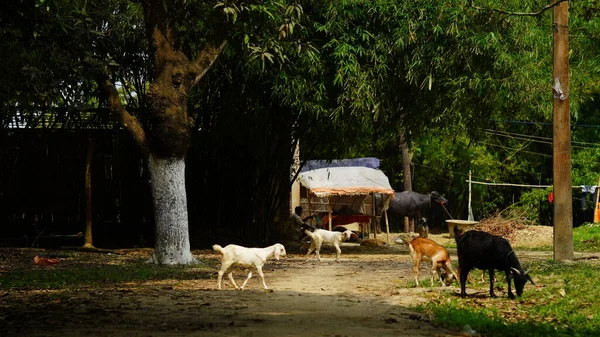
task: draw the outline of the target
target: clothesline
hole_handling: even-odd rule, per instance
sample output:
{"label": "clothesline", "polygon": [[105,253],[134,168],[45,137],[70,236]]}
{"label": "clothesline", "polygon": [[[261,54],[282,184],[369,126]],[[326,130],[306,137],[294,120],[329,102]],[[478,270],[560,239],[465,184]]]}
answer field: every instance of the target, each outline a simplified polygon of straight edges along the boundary
{"label": "clothesline", "polygon": [[[531,185],[523,184],[503,183],[495,183],[483,182],[475,181],[471,180],[470,182],[473,184],[489,185],[500,186],[510,186],[521,187],[542,188],[553,187],[553,185]],[[582,185],[578,185],[580,186],[572,186],[572,188],[581,188],[585,187]],[[469,182],[469,179],[464,181]],[[596,188],[599,186],[595,186]]]}

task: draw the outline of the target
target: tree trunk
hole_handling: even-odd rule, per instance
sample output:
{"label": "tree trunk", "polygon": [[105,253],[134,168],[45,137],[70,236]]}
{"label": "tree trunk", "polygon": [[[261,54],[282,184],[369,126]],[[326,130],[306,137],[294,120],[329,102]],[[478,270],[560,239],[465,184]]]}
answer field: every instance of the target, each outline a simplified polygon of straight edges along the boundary
{"label": "tree trunk", "polygon": [[148,161],[148,165],[151,178],[151,184],[154,208],[155,234],[156,240],[154,253],[151,261],[158,264],[190,264],[196,261],[191,253],[188,224],[187,199],[185,185],[185,160],[181,158],[170,158],[164,159],[155,157],[151,154]]}
{"label": "tree trunk", "polygon": [[83,247],[89,248],[93,248],[92,229],[92,169],[93,147],[94,149],[93,142],[91,135],[88,140],[88,144],[86,160],[85,181],[85,189],[86,203],[85,208],[86,212],[85,217],[86,224],[85,226]]}
{"label": "tree trunk", "polygon": [[154,60],[155,70],[155,77],[148,90],[147,101],[150,126],[145,129],[135,116],[131,115],[122,104],[118,90],[106,74],[99,75],[98,82],[107,94],[107,101],[112,115],[131,135],[147,158],[152,183],[151,187],[154,207],[155,235],[155,251],[151,260],[158,264],[187,264],[195,262],[190,250],[190,242],[188,224],[187,199],[185,187],[185,159],[191,140],[191,121],[188,117],[188,94],[212,66],[227,44],[225,38],[216,38],[215,42],[207,42],[205,47],[197,54],[195,60],[190,60],[179,46],[177,32],[163,1],[159,0],[142,1],[147,36]]}
{"label": "tree trunk", "polygon": [[[402,156],[403,174],[404,180],[403,178],[404,190],[407,191],[412,191],[412,181],[411,166],[412,154],[409,152],[407,143],[403,130],[400,134],[400,145]],[[404,217],[404,232],[414,232],[414,221],[411,222],[408,217]]]}

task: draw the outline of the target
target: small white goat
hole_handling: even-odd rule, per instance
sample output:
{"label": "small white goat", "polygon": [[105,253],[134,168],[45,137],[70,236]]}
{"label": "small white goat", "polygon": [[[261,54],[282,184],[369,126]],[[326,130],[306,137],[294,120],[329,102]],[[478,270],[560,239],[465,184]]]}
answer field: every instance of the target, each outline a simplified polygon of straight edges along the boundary
{"label": "small white goat", "polygon": [[317,259],[322,263],[319,252],[323,243],[332,244],[336,249],[336,262],[340,262],[339,257],[340,259],[341,250],[339,244],[349,239],[353,234],[352,230],[347,230],[343,232],[325,230],[323,229],[317,229],[312,232],[308,229],[304,229],[305,234],[310,237],[311,243],[307,253],[306,258],[308,259],[312,252],[315,252]]}
{"label": "small white goat", "polygon": [[[276,260],[279,260],[281,256],[285,256],[286,252],[284,246],[278,243],[277,244],[263,248],[248,248],[241,246],[232,244],[228,245],[224,248],[217,244],[213,245],[212,249],[222,254],[222,264],[218,274],[218,289],[221,290],[222,279],[224,274],[228,271],[228,276],[231,282],[236,289],[240,289],[233,278],[230,268],[235,265],[254,267],[261,278],[265,290],[268,289],[264,279],[264,275],[262,268],[268,259],[274,256]],[[240,288],[243,290],[248,281],[252,276],[252,270],[250,270],[246,279]]]}

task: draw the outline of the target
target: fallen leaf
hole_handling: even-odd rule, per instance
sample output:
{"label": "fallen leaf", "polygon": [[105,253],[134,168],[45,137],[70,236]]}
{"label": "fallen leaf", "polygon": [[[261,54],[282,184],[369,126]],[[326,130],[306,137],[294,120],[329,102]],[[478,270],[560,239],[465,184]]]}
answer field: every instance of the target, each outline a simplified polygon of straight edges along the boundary
{"label": "fallen leaf", "polygon": [[565,288],[559,290],[559,294],[563,297],[567,296],[566,295],[566,293],[564,289]]}

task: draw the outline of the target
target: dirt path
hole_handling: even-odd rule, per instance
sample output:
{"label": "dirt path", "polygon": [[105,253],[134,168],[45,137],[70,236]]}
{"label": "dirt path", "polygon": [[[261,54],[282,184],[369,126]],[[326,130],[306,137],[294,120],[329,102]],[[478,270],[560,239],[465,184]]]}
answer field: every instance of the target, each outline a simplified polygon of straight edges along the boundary
{"label": "dirt path", "polygon": [[[71,292],[45,291],[14,292],[0,300],[0,335],[5,336],[183,336],[450,336],[458,335],[432,325],[424,318],[405,306],[425,300],[419,295],[430,288],[406,288],[407,282],[412,279],[411,266],[407,252],[389,248],[385,254],[375,248],[372,254],[355,244],[343,247],[342,263],[333,262],[333,251],[323,251],[324,262],[306,261],[300,254],[290,254],[281,261],[268,263],[265,269],[266,281],[272,291],[264,291],[257,276],[251,279],[245,291],[236,291],[226,282],[222,291],[216,290],[216,277],[204,280],[173,280],[156,283],[124,284],[110,288],[79,289]],[[217,259],[216,255],[207,253],[200,258]],[[239,281],[243,281],[243,272],[234,273]]]}
{"label": "dirt path", "polygon": [[[258,277],[251,278],[245,291],[235,291],[225,279],[223,291],[216,290],[216,274],[219,264],[219,257],[214,251],[193,251],[194,255],[207,263],[207,267],[189,270],[190,276],[185,279],[121,283],[115,283],[66,291],[18,290],[0,295],[0,336],[62,336],[66,337],[85,336],[139,337],[202,336],[230,337],[235,336],[384,336],[459,336],[459,331],[450,331],[432,325],[429,320],[409,308],[413,305],[425,302],[437,292],[448,291],[457,296],[459,291],[457,282],[449,287],[430,287],[427,280],[422,288],[413,288],[412,264],[406,247],[400,246],[374,248],[362,247],[355,243],[343,243],[341,263],[334,263],[334,249],[325,246],[322,251],[323,263],[319,263],[313,258],[307,262],[298,247],[286,246],[289,255],[280,261],[269,261],[265,266],[266,281],[272,291],[264,291]],[[551,251],[526,252],[519,247],[516,252],[523,265],[553,258]],[[97,255],[87,257],[91,266],[128,263],[129,257]],[[31,252],[19,252],[22,268],[31,268]],[[468,293],[479,292],[487,295],[487,283],[467,288]],[[421,264],[421,280],[429,279],[428,264]],[[78,268],[75,262],[64,261],[59,268]],[[234,273],[239,285],[244,280],[245,273],[241,270]],[[599,254],[576,254],[576,258],[597,257]],[[449,249],[455,267],[457,262],[455,249]],[[433,238],[438,241],[451,240],[446,234]],[[151,252],[137,252],[137,260]],[[4,262],[4,268],[8,270],[17,266]],[[546,245],[548,241],[547,235],[538,241]]]}

